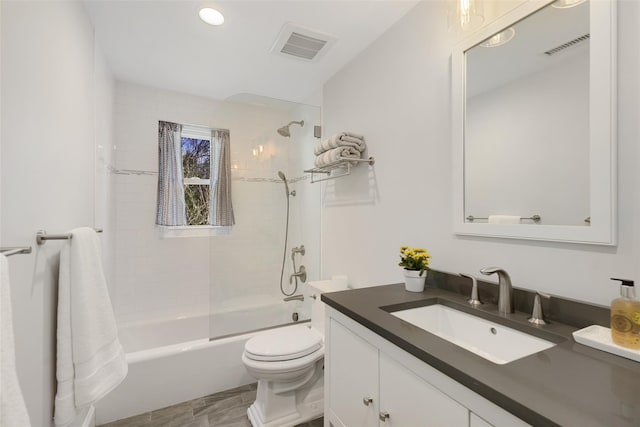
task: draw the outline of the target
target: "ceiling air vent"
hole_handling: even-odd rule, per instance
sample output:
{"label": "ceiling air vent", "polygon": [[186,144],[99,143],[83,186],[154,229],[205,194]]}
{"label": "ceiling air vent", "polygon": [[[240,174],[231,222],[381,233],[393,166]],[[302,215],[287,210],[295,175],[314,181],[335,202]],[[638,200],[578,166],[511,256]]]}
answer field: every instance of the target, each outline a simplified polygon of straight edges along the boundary
{"label": "ceiling air vent", "polygon": [[335,37],[294,24],[288,23],[283,26],[271,50],[274,53],[285,55],[308,61],[314,61],[319,59],[328,49],[331,44],[335,41]]}
{"label": "ceiling air vent", "polygon": [[589,40],[590,36],[590,34],[585,34],[570,41],[556,47],[545,52],[544,51],[545,54],[550,56],[560,52],[568,48],[576,45],[582,42]]}

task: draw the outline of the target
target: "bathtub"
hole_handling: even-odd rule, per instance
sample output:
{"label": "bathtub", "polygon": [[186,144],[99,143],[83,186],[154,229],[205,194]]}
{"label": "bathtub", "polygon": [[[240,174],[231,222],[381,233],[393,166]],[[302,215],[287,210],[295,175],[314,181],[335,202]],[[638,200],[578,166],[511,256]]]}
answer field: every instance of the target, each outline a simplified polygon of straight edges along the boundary
{"label": "bathtub", "polygon": [[[261,304],[256,306],[244,307],[240,310],[222,311],[208,316],[184,317],[155,324],[131,324],[119,330],[129,367],[128,374],[123,383],[96,404],[96,426],[140,414],[236,387],[255,382],[246,372],[241,360],[245,342],[269,324],[291,322],[292,312],[301,309],[301,304],[284,303],[279,298],[277,304]],[[188,337],[207,329],[210,320],[216,335],[227,335],[237,328],[252,328],[254,332],[232,335],[216,339],[202,338],[171,344],[166,344],[181,337]],[[292,325],[278,326],[285,329]]]}

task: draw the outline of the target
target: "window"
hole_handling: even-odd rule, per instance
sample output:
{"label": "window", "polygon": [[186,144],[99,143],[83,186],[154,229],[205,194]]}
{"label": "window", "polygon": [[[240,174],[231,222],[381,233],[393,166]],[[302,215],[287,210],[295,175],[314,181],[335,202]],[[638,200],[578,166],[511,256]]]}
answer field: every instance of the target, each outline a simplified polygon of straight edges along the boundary
{"label": "window", "polygon": [[211,129],[190,126],[183,126],[181,134],[181,145],[183,172],[183,179],[185,199],[187,225],[209,225],[210,209],[211,157]]}
{"label": "window", "polygon": [[159,158],[158,191],[156,223],[161,226],[165,237],[183,237],[208,234],[193,234],[193,230],[215,230],[227,233],[235,223],[231,197],[231,179],[229,130],[217,129],[159,121]]}

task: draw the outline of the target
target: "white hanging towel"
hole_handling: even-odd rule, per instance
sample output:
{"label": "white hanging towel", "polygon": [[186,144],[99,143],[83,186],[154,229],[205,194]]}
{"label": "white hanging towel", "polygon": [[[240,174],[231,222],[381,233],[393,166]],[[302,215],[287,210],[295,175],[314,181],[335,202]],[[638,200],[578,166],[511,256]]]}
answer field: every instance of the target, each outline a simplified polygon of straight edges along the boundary
{"label": "white hanging towel", "polygon": [[489,215],[488,219],[488,223],[491,224],[520,224],[521,218],[520,216],[510,215]]}
{"label": "white hanging towel", "polygon": [[100,243],[94,230],[90,228],[79,228],[71,231],[72,238],[67,241],[60,254],[60,263],[58,299],[57,342],[57,386],[54,421],[57,426],[66,426],[73,422],[82,407],[95,403],[112,390],[125,378],[128,369],[123,350],[118,338],[116,324],[102,268],[100,254]]}
{"label": "white hanging towel", "polygon": [[18,381],[15,362],[15,346],[13,326],[11,295],[9,277],[7,257],[0,254],[0,427],[30,427],[31,425],[22,392]]}

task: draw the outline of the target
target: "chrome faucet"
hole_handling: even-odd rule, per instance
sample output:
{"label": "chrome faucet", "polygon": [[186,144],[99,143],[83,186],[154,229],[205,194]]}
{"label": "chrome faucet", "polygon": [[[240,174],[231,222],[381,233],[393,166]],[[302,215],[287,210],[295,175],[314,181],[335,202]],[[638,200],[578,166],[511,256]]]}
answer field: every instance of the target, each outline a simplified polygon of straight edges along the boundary
{"label": "chrome faucet", "polygon": [[498,276],[499,293],[498,304],[498,313],[503,314],[514,313],[513,292],[512,285],[510,277],[506,271],[498,267],[487,267],[480,270],[481,273],[485,275],[490,275],[496,273]]}
{"label": "chrome faucet", "polygon": [[299,271],[294,273],[290,275],[289,283],[292,284],[293,280],[294,277],[298,277],[303,283],[306,282],[307,277],[306,268],[302,265],[301,264]]}
{"label": "chrome faucet", "polygon": [[283,298],[283,301],[287,302],[290,301],[295,300],[300,301],[304,301],[304,296],[302,295],[294,295],[292,296],[291,296]]}

